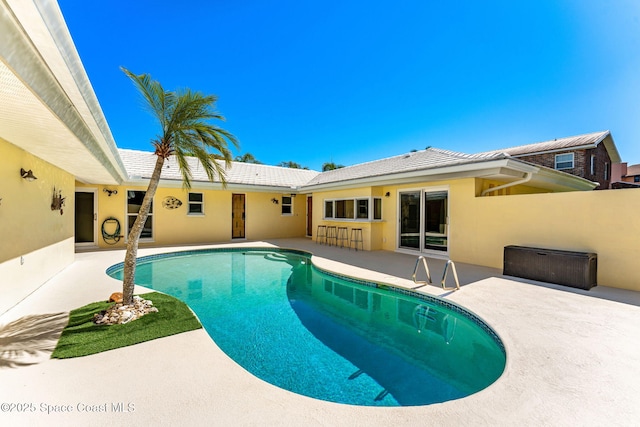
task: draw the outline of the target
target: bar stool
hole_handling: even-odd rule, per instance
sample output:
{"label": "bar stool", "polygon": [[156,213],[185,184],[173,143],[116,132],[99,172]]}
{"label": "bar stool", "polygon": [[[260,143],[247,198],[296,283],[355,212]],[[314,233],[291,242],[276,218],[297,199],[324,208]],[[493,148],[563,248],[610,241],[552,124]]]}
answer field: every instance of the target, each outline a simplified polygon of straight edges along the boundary
{"label": "bar stool", "polygon": [[358,249],[357,247],[360,242],[361,250],[365,250],[363,248],[363,238],[362,229],[360,228],[352,228],[351,231],[351,238],[349,244],[349,249],[351,249],[352,245],[354,245],[356,252]]}
{"label": "bar stool", "polygon": [[337,246],[337,233],[336,226],[327,226],[326,235],[326,240],[328,245],[332,247],[332,243]]}
{"label": "bar stool", "polygon": [[317,229],[316,238],[316,244],[321,243],[322,245],[323,241],[325,244],[327,241],[326,236],[327,238],[326,231],[326,225],[318,225]]}
{"label": "bar stool", "polygon": [[346,227],[338,227],[337,230],[337,246],[338,246],[342,248],[349,244],[348,232],[348,228]]}

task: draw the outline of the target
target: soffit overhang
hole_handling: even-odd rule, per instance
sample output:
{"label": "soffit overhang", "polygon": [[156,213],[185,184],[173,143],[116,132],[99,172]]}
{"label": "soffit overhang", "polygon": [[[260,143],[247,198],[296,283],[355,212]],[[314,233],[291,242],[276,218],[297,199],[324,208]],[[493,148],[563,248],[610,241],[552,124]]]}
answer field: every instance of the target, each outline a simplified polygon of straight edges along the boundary
{"label": "soffit overhang", "polygon": [[116,146],[94,92],[80,60],[57,3],[43,0],[26,1],[8,0],[0,4],[0,87],[0,138],[73,175],[80,182],[92,184],[119,184],[126,176],[126,172],[117,152]]}
{"label": "soffit overhang", "polygon": [[602,142],[604,144],[612,163],[621,163],[622,161],[621,157],[613,139],[612,134],[608,133]]}

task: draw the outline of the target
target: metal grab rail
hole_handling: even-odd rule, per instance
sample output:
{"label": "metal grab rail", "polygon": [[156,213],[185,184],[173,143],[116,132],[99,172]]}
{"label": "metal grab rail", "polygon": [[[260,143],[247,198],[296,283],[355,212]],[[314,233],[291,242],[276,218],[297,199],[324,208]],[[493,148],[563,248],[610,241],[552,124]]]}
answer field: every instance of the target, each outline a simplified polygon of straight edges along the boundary
{"label": "metal grab rail", "polygon": [[[442,289],[447,290],[459,290],[460,288],[458,277],[455,265],[453,261],[452,260],[448,260],[445,266],[441,283]],[[449,266],[453,272],[454,277],[456,286],[454,287],[446,287],[446,280],[447,274],[449,270]]]}
{"label": "metal grab rail", "polygon": [[[412,276],[413,282],[417,284],[427,284],[427,283],[431,284],[432,282],[430,271],[427,264],[426,259],[424,256],[419,256],[416,262],[413,275]],[[420,282],[416,281],[416,276],[418,271],[419,263],[422,259],[423,263],[426,273],[428,282],[426,281],[422,281]]]}
{"label": "metal grab rail", "polygon": [[[447,290],[459,290],[460,286],[456,268],[454,263],[452,260],[448,260],[446,263],[441,282],[442,289]],[[432,283],[430,272],[425,256],[419,256],[417,259],[412,277],[413,283],[424,285]],[[417,281],[416,278],[418,271],[421,260],[427,276],[427,281]],[[446,280],[449,269],[453,270],[453,274],[455,282],[456,287],[446,287]]]}

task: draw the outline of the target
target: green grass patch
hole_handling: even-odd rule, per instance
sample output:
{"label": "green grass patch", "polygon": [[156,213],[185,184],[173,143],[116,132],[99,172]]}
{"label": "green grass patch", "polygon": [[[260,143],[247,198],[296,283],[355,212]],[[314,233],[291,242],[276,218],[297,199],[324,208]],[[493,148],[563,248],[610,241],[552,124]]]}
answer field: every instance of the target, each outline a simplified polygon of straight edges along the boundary
{"label": "green grass patch", "polygon": [[94,315],[114,304],[106,302],[96,302],[71,311],[68,324],[63,331],[56,347],[51,357],[60,359],[84,356],[131,345],[167,336],[201,328],[201,324],[186,304],[173,297],[155,292],[139,295],[146,300],[151,300],[158,312],[147,314],[136,320],[126,324],[110,325],[96,325],[92,321]]}

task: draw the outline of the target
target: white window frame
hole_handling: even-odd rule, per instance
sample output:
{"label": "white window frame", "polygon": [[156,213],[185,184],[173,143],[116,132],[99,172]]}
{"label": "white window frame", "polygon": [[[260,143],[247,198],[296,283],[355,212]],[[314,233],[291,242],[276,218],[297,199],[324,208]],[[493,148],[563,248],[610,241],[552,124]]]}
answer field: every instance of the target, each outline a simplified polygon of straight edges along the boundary
{"label": "white window frame", "polygon": [[[291,195],[282,195],[281,198],[281,215],[284,216],[292,216],[293,214],[293,196]],[[285,207],[288,207],[289,212],[285,212]],[[289,198],[288,203],[285,203],[285,199]]]}
{"label": "white window frame", "polygon": [[[375,221],[382,221],[382,197],[355,197],[351,198],[339,198],[323,199],[323,220],[332,221],[352,221],[356,222]],[[353,215],[350,217],[336,217],[336,202],[353,202]],[[374,206],[375,200],[380,200],[380,218],[374,218]],[[366,217],[359,217],[361,205],[362,201],[366,201]],[[331,211],[330,216],[326,214],[329,209]]]}
{"label": "white window frame", "polygon": [[590,173],[591,175],[595,175],[596,167],[596,155],[594,154],[593,153],[590,157]]}
{"label": "white window frame", "polygon": [[[373,197],[372,199],[373,203],[371,211],[371,216],[373,221],[382,221],[383,217],[382,212],[382,198],[380,197]],[[375,211],[376,210],[375,205],[377,199],[380,203],[380,207],[379,218],[376,218]]]}
{"label": "white window frame", "polygon": [[[335,209],[334,208],[334,200],[332,199],[324,199],[323,202],[323,219],[333,219],[335,215],[334,214]],[[327,215],[327,213],[328,207],[331,211],[330,215]]]}
{"label": "white window frame", "polygon": [[[571,152],[572,153],[566,153],[556,154],[555,157],[554,168],[557,170],[562,170],[573,169],[575,166],[575,153]],[[571,156],[571,160],[560,160],[558,159],[563,157],[561,156]],[[572,164],[570,165],[572,166],[564,166],[560,167],[559,165],[563,164],[567,164],[568,163]]]}
{"label": "white window frame", "polygon": [[[203,216],[205,215],[204,206],[204,193],[200,192],[190,192],[188,193],[187,202],[187,215],[192,216]],[[201,201],[192,201],[191,199],[191,195],[194,194],[199,194],[201,197]],[[191,211],[191,207],[196,205],[200,206],[200,212],[193,212]]]}
{"label": "white window frame", "polygon": [[604,164],[604,179],[605,181],[609,179],[609,164],[610,163],[606,162]]}
{"label": "white window frame", "polygon": [[396,206],[396,217],[401,219],[401,205],[400,201],[402,193],[420,192],[420,235],[424,234],[424,203],[427,192],[431,193],[447,191],[447,212],[446,223],[447,247],[447,251],[438,251],[424,248],[422,242],[419,249],[411,249],[401,246],[400,235],[400,223],[398,223],[395,233],[396,235],[396,252],[400,253],[413,254],[420,253],[429,254],[430,257],[448,259],[451,247],[451,225],[450,221],[451,211],[451,190],[449,184],[444,186],[422,187],[414,187],[397,190],[396,197],[397,201]]}
{"label": "white window frame", "polygon": [[[130,232],[129,223],[129,217],[137,217],[138,213],[129,213],[129,198],[128,196],[130,191],[144,193],[146,194],[146,190],[129,190],[129,189],[125,191],[127,195],[125,198],[125,215],[126,221],[125,225],[126,233],[126,241],[128,241],[128,237]],[[153,211],[155,202],[152,200],[150,211],[147,220],[150,218],[151,220],[151,237],[140,237],[139,242],[153,242],[155,234],[155,216]]]}

